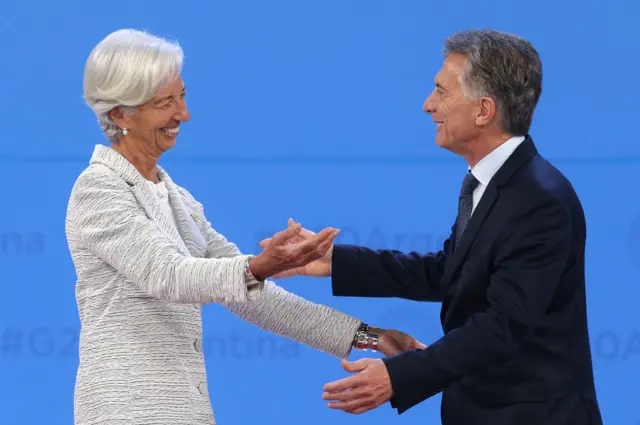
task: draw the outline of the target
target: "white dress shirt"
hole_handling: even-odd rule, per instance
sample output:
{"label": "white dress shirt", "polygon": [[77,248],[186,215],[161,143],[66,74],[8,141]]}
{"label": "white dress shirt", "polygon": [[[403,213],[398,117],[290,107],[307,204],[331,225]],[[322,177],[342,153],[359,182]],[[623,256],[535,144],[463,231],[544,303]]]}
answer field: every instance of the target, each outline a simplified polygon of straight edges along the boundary
{"label": "white dress shirt", "polygon": [[495,149],[478,162],[471,170],[472,175],[479,181],[479,183],[473,194],[473,205],[472,214],[476,208],[487,186],[492,178],[519,145],[525,140],[525,136],[517,136],[511,138]]}

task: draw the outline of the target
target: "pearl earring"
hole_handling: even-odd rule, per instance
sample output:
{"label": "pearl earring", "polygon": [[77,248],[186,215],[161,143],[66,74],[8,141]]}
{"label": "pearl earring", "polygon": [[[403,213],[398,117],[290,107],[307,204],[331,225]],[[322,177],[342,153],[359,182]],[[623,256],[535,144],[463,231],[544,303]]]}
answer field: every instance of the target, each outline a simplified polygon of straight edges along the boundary
{"label": "pearl earring", "polygon": [[128,133],[128,130],[125,128],[122,129],[122,133],[125,137]]}

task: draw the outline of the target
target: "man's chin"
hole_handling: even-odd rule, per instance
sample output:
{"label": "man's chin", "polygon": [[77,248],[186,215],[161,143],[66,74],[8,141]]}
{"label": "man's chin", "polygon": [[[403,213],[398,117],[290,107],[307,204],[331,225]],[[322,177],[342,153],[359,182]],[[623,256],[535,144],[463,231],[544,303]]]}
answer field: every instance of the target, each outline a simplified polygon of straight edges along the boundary
{"label": "man's chin", "polygon": [[435,142],[437,146],[441,148],[447,149],[449,148],[448,145],[447,140],[439,134],[437,136],[436,134]]}

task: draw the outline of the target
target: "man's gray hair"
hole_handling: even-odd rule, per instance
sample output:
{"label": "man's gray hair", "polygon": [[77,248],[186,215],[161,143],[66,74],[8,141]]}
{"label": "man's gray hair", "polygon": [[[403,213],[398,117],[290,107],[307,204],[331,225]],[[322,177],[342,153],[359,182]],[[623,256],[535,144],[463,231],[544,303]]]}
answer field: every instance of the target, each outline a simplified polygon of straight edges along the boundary
{"label": "man's gray hair", "polygon": [[183,51],[178,44],[144,32],[130,29],[122,29],[112,33],[102,40],[93,50],[87,60],[84,73],[84,99],[94,112],[105,135],[111,142],[117,142],[122,130],[109,118],[109,111],[120,106],[125,113],[133,113],[136,108],[152,99],[158,91],[177,79],[181,74],[183,62]]}
{"label": "man's gray hair", "polygon": [[497,104],[497,109],[503,129],[511,135],[525,135],[529,132],[534,112],[542,90],[542,67],[539,55],[530,42],[516,35],[493,30],[468,30],[453,34],[444,43],[444,57],[454,54],[460,54],[466,56],[466,68],[463,74],[461,84],[464,95],[472,100],[490,96]]}

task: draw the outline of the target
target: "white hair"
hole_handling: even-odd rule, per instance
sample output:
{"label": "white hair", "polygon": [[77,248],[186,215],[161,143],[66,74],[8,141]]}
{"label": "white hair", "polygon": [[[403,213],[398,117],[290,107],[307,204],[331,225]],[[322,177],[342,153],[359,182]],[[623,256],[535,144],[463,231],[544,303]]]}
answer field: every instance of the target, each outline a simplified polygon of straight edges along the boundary
{"label": "white hair", "polygon": [[94,112],[105,136],[114,143],[118,140],[121,130],[109,117],[109,112],[118,106],[126,113],[133,113],[137,107],[147,102],[155,96],[158,91],[177,79],[181,74],[183,62],[183,52],[178,43],[168,41],[145,32],[129,29],[123,29],[111,33],[94,48],[86,62],[84,74],[84,99]]}

